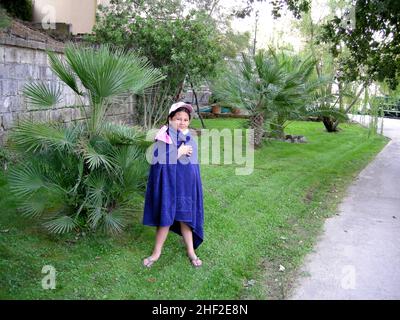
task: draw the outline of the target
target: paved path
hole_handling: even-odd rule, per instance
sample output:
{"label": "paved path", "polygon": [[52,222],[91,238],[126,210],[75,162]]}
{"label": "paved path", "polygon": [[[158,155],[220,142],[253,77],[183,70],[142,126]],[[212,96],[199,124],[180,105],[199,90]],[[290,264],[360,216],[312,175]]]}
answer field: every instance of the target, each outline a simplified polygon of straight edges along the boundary
{"label": "paved path", "polygon": [[[326,220],[323,232],[313,252],[306,257],[305,262],[301,270],[302,275],[288,299],[314,299],[400,299],[400,120],[384,119],[383,134],[392,139],[389,143],[377,156],[360,174],[350,187],[346,196],[339,207],[339,216],[335,216]],[[360,117],[353,120],[360,121]]]}

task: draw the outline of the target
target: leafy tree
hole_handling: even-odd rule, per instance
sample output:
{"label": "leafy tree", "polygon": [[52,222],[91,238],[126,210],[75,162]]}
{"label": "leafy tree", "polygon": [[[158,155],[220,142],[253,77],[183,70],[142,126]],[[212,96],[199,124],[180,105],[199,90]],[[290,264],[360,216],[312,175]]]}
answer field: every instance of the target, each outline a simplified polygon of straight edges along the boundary
{"label": "leafy tree", "polygon": [[[340,58],[348,55],[348,51],[345,46],[341,46],[339,55],[333,56],[329,49],[329,44],[320,43],[319,39],[322,33],[324,23],[332,17],[332,13],[331,14],[320,19],[315,23],[311,17],[311,13],[309,12],[304,14],[300,20],[293,24],[299,29],[305,40],[305,47],[304,51],[306,55],[311,54],[317,62],[315,65],[316,77],[322,80],[325,79],[325,85],[321,86],[316,92],[319,98],[318,103],[314,105],[316,115],[319,108],[319,116],[328,132],[334,132],[338,131],[338,126],[341,120],[344,120],[343,114],[346,114],[350,109],[358,100],[365,86],[361,85],[361,90],[359,89],[360,85],[346,80],[340,76]],[[327,3],[332,12],[345,7],[347,1],[330,1]],[[335,113],[335,109],[340,111]]]}
{"label": "leafy tree", "polygon": [[[324,41],[332,43],[331,50],[336,55],[338,54],[337,49],[339,44],[342,43],[349,49],[350,54],[341,60],[342,68],[342,77],[350,81],[360,80],[364,82],[379,81],[386,80],[393,89],[397,86],[400,67],[400,57],[399,53],[400,39],[400,2],[396,0],[358,0],[349,2],[349,10],[354,9],[354,18],[349,20],[349,11],[340,16],[335,16],[332,20],[327,23],[322,39]],[[353,3],[354,7],[350,7]]]}
{"label": "leafy tree", "polygon": [[167,77],[171,89],[175,90],[175,95],[178,95],[182,87],[186,74],[190,73],[194,77],[204,77],[213,73],[217,62],[222,59],[221,52],[220,36],[216,29],[216,22],[204,11],[194,11],[184,14],[180,1],[129,1],[123,2],[113,1],[110,6],[100,6],[92,40],[102,43],[108,43],[128,49],[132,49],[147,57],[154,66],[160,68]]}
{"label": "leafy tree", "polygon": [[[339,10],[323,27],[323,31],[319,38],[319,46],[323,43],[329,44],[331,52],[339,61],[340,68],[339,75],[346,82],[359,81],[366,83],[387,81],[393,90],[397,85],[400,63],[398,50],[400,38],[399,34],[400,2],[396,0],[339,0],[337,1],[329,1],[331,6],[342,8],[345,2],[344,10]],[[283,7],[288,8],[298,19],[310,11],[312,1],[308,0],[247,0],[247,6],[236,12],[237,16],[244,17],[252,12],[254,3],[269,1],[273,6],[273,13],[275,17],[279,17]],[[342,55],[343,48],[347,48],[348,54]]]}
{"label": "leafy tree", "polygon": [[231,27],[222,35],[222,39],[221,41],[224,45],[222,49],[222,54],[225,58],[229,59],[233,59],[237,58],[238,54],[244,52],[249,51],[249,45],[251,36],[249,32],[240,33],[235,31]]}
{"label": "leafy tree", "polygon": [[253,6],[255,2],[265,2],[269,1],[270,4],[272,4],[272,12],[275,17],[281,17],[281,12],[283,8],[288,8],[293,14],[296,18],[300,18],[303,12],[308,12],[310,8],[311,4],[311,0],[247,0],[245,7],[234,11],[235,15],[238,17],[243,18],[249,15],[254,10]]}
{"label": "leafy tree", "polygon": [[[75,228],[103,229],[109,232],[118,232],[122,230],[127,216],[135,207],[135,200],[142,191],[146,180],[147,166],[144,155],[143,133],[136,128],[104,122],[106,113],[112,104],[114,98],[128,92],[139,93],[163,79],[158,70],[151,67],[147,61],[133,54],[103,46],[97,49],[70,46],[65,49],[65,62],[53,53],[48,54],[53,72],[81,99],[81,115],[86,117],[85,121],[67,126],[61,123],[24,120],[13,129],[9,143],[21,158],[20,163],[11,169],[9,176],[10,189],[17,197],[22,215],[33,217],[41,217],[45,226],[50,232],[59,233],[67,232]],[[36,108],[48,108],[60,102],[61,88],[43,83],[30,83],[25,90],[25,94],[32,106]]]}
{"label": "leafy tree", "polygon": [[[167,76],[162,85],[147,96],[146,102],[139,101],[143,111],[143,119],[147,109],[146,104],[162,100],[166,105],[159,105],[159,109],[165,110],[169,104],[179,99],[186,79],[194,86],[206,78],[215,76],[224,56],[235,57],[239,51],[244,49],[248,35],[242,35],[234,33],[229,25],[227,17],[222,14],[217,1],[209,0],[196,1],[166,0],[138,1],[127,0],[129,1],[111,1],[111,5],[104,7],[100,6],[97,15],[97,20],[91,40],[100,43],[109,43],[127,49],[132,49],[149,58],[152,64],[161,70]],[[161,117],[155,116],[146,117],[146,125],[156,122]],[[189,2],[191,11],[184,8]],[[165,96],[170,97],[164,100]]]}

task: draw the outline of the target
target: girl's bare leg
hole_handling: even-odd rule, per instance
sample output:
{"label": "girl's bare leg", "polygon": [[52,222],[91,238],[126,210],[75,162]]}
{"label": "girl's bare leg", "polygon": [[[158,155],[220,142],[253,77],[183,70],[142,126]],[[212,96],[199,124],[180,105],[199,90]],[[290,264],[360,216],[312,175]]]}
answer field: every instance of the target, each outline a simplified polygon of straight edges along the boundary
{"label": "girl's bare leg", "polygon": [[156,237],[155,244],[152,255],[145,259],[144,258],[143,264],[146,266],[151,266],[154,262],[158,260],[161,254],[163,246],[168,234],[169,230],[169,226],[164,226],[166,227],[157,227]]}
{"label": "girl's bare leg", "polygon": [[181,228],[181,232],[186,246],[187,252],[187,254],[192,263],[195,267],[198,267],[202,265],[202,261],[198,258],[195,252],[193,245],[193,234],[191,229],[186,223],[182,222],[180,222]]}

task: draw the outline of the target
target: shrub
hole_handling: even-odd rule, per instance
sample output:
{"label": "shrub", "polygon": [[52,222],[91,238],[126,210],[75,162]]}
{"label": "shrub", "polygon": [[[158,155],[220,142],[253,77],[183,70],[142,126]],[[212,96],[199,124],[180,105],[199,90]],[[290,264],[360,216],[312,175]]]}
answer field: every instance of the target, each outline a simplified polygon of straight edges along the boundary
{"label": "shrub", "polygon": [[[72,46],[65,50],[66,62],[62,62],[55,54],[49,53],[52,69],[58,77],[82,98],[88,98],[89,106],[80,110],[88,116],[84,122],[68,125],[52,122],[23,121],[15,127],[10,135],[10,145],[22,158],[19,164],[11,169],[9,175],[10,190],[14,193],[19,203],[19,209],[25,216],[41,218],[44,225],[50,232],[63,233],[78,228],[100,229],[113,233],[122,231],[129,213],[134,211],[135,201],[144,189],[148,165],[145,159],[145,150],[147,145],[144,141],[144,134],[139,129],[105,122],[105,116],[114,96],[128,92],[140,93],[146,88],[155,84],[163,78],[157,70],[149,66],[145,60],[130,53],[103,47],[96,51],[90,48],[80,48]],[[25,93],[30,103],[37,107],[48,107],[58,103],[61,97],[59,88],[41,83],[33,83],[26,86]]]}

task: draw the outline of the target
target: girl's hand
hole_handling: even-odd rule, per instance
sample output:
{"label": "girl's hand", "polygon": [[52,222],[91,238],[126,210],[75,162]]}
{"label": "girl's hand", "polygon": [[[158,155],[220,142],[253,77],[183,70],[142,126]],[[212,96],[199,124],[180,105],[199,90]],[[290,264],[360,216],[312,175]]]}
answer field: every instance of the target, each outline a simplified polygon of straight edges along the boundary
{"label": "girl's hand", "polygon": [[179,158],[183,155],[185,155],[190,156],[192,153],[192,148],[193,150],[192,146],[188,146],[183,144],[179,147],[178,152],[178,158]]}

